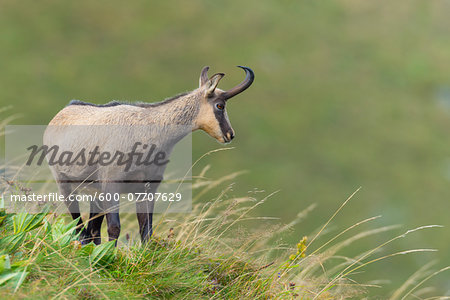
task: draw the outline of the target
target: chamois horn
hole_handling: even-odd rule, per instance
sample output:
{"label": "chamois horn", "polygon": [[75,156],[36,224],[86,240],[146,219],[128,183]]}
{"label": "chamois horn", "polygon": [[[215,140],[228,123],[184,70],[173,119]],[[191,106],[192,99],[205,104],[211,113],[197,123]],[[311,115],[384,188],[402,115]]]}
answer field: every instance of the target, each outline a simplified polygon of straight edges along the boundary
{"label": "chamois horn", "polygon": [[236,66],[240,68],[241,68],[246,72],[246,76],[244,80],[238,85],[231,89],[225,92],[222,96],[223,97],[227,100],[233,97],[247,89],[253,82],[254,80],[254,73],[250,68],[243,66]]}

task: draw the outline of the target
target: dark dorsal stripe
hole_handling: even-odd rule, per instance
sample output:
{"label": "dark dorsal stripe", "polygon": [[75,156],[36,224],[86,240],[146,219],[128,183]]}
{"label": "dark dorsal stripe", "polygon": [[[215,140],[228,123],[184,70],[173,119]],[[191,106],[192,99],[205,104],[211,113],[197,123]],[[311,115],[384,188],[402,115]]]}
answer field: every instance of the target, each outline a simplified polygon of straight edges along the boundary
{"label": "dark dorsal stripe", "polygon": [[78,100],[73,100],[69,102],[68,106],[73,105],[87,106],[100,107],[112,107],[122,105],[128,105],[140,107],[153,107],[163,105],[173,101],[188,94],[188,92],[184,93],[182,93],[177,95],[173,97],[168,98],[160,102],[150,103],[142,102],[138,102],[116,101],[112,101],[105,104],[96,104],[82,101]]}
{"label": "dark dorsal stripe", "polygon": [[73,100],[69,102],[68,106],[73,105],[87,106],[104,107],[111,107],[120,105],[125,104],[124,102],[114,101],[104,104],[96,104],[82,101],[78,100]]}

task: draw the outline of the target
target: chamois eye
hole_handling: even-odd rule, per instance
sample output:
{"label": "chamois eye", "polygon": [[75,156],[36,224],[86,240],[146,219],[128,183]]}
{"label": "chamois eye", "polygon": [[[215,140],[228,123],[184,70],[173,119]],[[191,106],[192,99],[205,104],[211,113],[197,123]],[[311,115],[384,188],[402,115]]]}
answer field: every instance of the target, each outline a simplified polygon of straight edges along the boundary
{"label": "chamois eye", "polygon": [[220,103],[218,103],[215,105],[217,109],[222,110],[224,109],[224,105]]}

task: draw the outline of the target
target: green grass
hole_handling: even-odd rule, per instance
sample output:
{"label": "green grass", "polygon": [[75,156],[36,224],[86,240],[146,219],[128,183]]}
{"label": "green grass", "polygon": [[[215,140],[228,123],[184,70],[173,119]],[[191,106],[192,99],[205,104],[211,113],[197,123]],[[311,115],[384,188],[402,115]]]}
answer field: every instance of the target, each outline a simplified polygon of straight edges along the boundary
{"label": "green grass", "polygon": [[[96,247],[92,244],[81,246],[74,234],[74,222],[64,225],[64,219],[44,214],[37,215],[23,214],[8,215],[2,212],[2,237],[0,241],[3,259],[7,260],[9,267],[2,268],[0,278],[4,279],[11,274],[15,274],[4,282],[0,292],[0,298],[31,298],[48,299],[53,297],[86,299],[97,298],[124,298],[129,299],[146,297],[153,298],[208,298],[214,296],[221,298],[235,298],[239,296],[255,297],[267,294],[270,283],[263,282],[263,278],[257,268],[246,261],[224,251],[213,254],[209,251],[213,248],[210,244],[196,245],[201,239],[197,238],[188,244],[188,239],[179,239],[175,237],[161,238],[155,235],[146,246],[132,243],[120,244],[118,248],[114,248],[114,242],[108,242]],[[18,224],[24,224],[20,230]]]}
{"label": "green grass", "polygon": [[[83,299],[96,298],[134,298],[141,297],[164,298],[207,298],[218,293],[226,297],[231,297],[235,298],[239,295],[256,296],[265,293],[257,278],[259,275],[256,269],[238,260],[230,258],[211,257],[201,253],[200,249],[185,247],[171,240],[155,238],[145,247],[137,246],[117,249],[111,248],[101,254],[114,255],[113,262],[109,264],[95,263],[95,259],[80,253],[90,246],[84,246],[80,249],[78,243],[74,242],[60,247],[41,238],[37,239],[36,251],[31,262],[27,266],[27,279],[14,294],[13,287],[18,283],[12,280],[10,289],[2,289],[2,297],[35,298],[48,299],[52,297],[74,297]],[[23,252],[29,255],[34,250],[31,247]],[[103,246],[97,246],[94,250]]]}
{"label": "green grass", "polygon": [[[120,239],[117,248],[113,242],[105,242],[99,246],[79,244],[75,231],[76,221],[71,221],[65,216],[57,216],[45,210],[39,214],[18,213],[10,215],[0,210],[0,298],[29,299],[71,298],[82,299],[116,298],[131,299],[141,298],[160,299],[293,299],[360,299],[368,297],[369,291],[380,289],[381,285],[375,281],[361,282],[356,279],[360,271],[381,260],[393,259],[397,256],[435,251],[431,249],[415,249],[390,251],[388,246],[421,230],[427,230],[436,226],[421,227],[393,236],[385,236],[398,226],[374,227],[369,230],[361,230],[363,226],[376,221],[379,217],[367,218],[343,230],[329,232],[329,226],[347,205],[354,195],[350,196],[317,231],[300,239],[296,245],[286,244],[283,240],[287,233],[311,211],[311,207],[299,213],[298,218],[283,226],[275,224],[250,232],[244,229],[246,222],[257,219],[261,222],[270,218],[254,217],[253,210],[270,199],[238,198],[226,198],[231,186],[227,186],[219,196],[205,204],[195,203],[193,214],[159,215],[155,225],[155,233],[148,244],[142,245],[127,234]],[[438,270],[429,263],[393,292],[383,294],[383,298],[398,299],[412,299],[403,296],[429,298],[437,293],[427,281],[450,268]],[[383,238],[384,242],[372,249],[368,249],[352,257],[346,257],[341,254],[344,248],[361,244],[363,240],[374,237]],[[212,181],[201,175],[194,185],[200,195],[213,186],[225,184],[223,179]],[[134,228],[129,221],[124,221],[123,232],[128,232]],[[238,174],[231,174],[226,181],[235,180]],[[379,274],[370,274],[374,279]]]}

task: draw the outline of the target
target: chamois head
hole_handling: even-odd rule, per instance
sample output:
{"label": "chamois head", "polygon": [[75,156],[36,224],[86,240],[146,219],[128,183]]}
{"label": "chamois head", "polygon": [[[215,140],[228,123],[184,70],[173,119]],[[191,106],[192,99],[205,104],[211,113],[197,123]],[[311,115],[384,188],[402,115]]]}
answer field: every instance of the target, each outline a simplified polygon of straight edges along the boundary
{"label": "chamois head", "polygon": [[197,120],[197,128],[201,129],[217,140],[222,143],[228,143],[234,138],[235,134],[226,112],[226,104],[229,99],[244,91],[253,83],[254,77],[253,71],[249,67],[238,66],[246,72],[246,77],[241,83],[228,91],[224,91],[216,87],[225,74],[221,73],[215,74],[209,78],[207,74],[209,67],[205,67],[202,69],[199,81],[199,89],[196,91],[200,99],[200,108]]}

